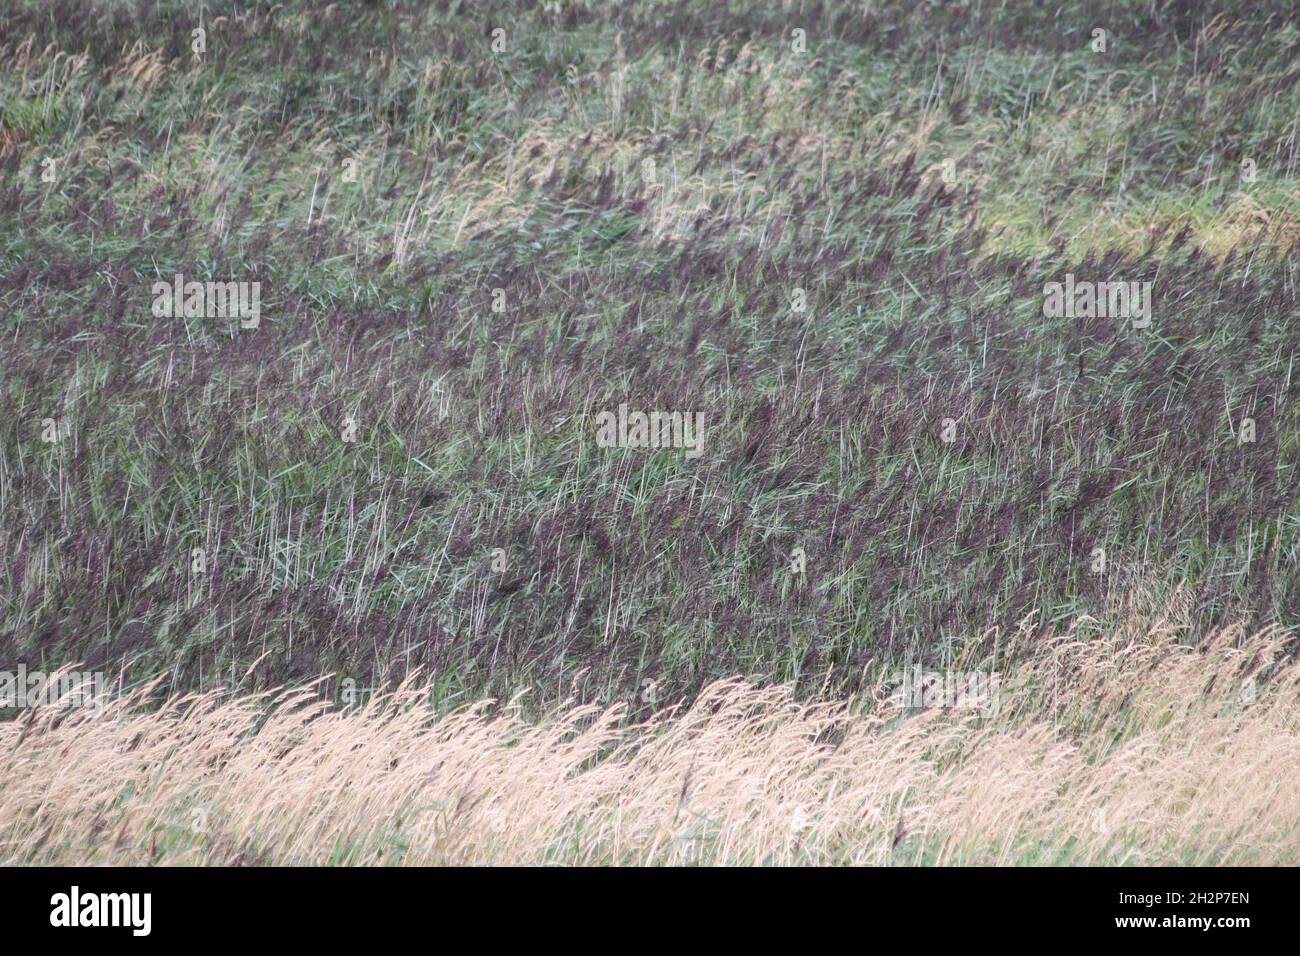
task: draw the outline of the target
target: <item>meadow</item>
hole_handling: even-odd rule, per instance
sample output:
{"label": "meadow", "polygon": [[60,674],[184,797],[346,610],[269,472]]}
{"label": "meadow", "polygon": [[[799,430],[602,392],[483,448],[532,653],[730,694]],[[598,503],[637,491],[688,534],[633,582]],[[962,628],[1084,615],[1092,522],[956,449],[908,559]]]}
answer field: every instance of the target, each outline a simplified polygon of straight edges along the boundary
{"label": "meadow", "polygon": [[[1244,799],[1246,773],[1297,765],[1300,352],[1300,22],[1291,3],[1094,0],[1057,7],[1030,2],[419,2],[7,0],[0,21],[0,667],[103,672],[116,697],[93,733],[90,712],[0,709],[0,741],[35,775],[76,739],[118,789],[75,808],[18,788],[0,798],[1,861],[656,862],[705,862],[1078,862],[1295,860],[1299,807],[1273,790]],[[415,776],[307,797],[355,734],[381,755],[440,734],[430,715],[447,719],[442,754],[486,748],[432,797]],[[1004,716],[887,716],[883,684],[907,665],[1004,675]],[[554,789],[556,803],[530,823],[488,800],[445,833],[409,807],[523,773],[514,758],[554,763],[507,802]],[[622,406],[700,423],[697,448],[597,439]],[[312,765],[241,817],[227,801],[270,771],[271,734],[316,741]],[[1052,282],[1149,288],[1146,321],[1102,307],[1044,308]],[[158,308],[159,288],[256,283],[258,315],[210,306]],[[680,768],[714,763],[719,782],[698,834],[670,812]],[[1070,777],[1069,797],[1013,773],[1006,800],[973,781],[1013,755]],[[1038,675],[1066,640],[1093,677],[1056,683],[1050,715]],[[1104,798],[1133,812],[1132,827],[1060,836]],[[167,828],[196,808],[230,821],[231,832],[199,844]],[[199,728],[155,792],[131,776]],[[858,762],[823,767],[812,740],[832,725]],[[804,789],[740,798],[770,764]],[[918,775],[920,824],[880,780]],[[1180,746],[1231,739],[1227,754],[1179,765]],[[1243,704],[1240,659],[1272,661]],[[258,821],[293,805],[299,825],[269,836]],[[635,790],[634,823],[601,815]],[[793,805],[806,805],[811,837],[791,838]],[[1194,664],[1237,683],[1202,690]],[[1142,670],[1124,664],[1134,647],[1164,663]],[[330,707],[302,723],[302,693]],[[987,815],[1023,797],[1012,823]]]}
{"label": "meadow", "polygon": [[686,704],[632,720],[626,706],[563,705],[538,719],[514,703],[470,705],[437,717],[426,704],[430,688],[413,682],[358,709],[335,709],[311,688],[260,696],[211,693],[152,707],[146,688],[96,711],[37,709],[0,727],[9,778],[0,794],[0,863],[106,865],[887,865],[1150,866],[1293,865],[1300,856],[1299,720],[1300,665],[1277,632],[1222,631],[1190,649],[1167,623],[1148,622],[1104,637],[1064,632],[1047,643],[1021,632],[1012,641],[1018,661],[994,713],[906,712],[880,684],[846,701],[797,702],[789,687],[718,680]]}

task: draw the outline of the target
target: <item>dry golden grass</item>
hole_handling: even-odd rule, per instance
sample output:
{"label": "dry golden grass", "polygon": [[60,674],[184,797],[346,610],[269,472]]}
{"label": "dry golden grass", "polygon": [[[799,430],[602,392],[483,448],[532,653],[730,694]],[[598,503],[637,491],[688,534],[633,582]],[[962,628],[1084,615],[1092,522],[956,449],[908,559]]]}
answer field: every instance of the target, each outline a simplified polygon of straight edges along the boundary
{"label": "dry golden grass", "polygon": [[1024,632],[1002,643],[1001,704],[994,714],[938,709],[903,714],[884,687],[852,701],[799,703],[782,687],[755,687],[738,680],[715,684],[690,706],[670,709],[645,722],[628,721],[623,708],[576,706],[538,722],[488,702],[441,717],[432,716],[414,685],[352,712],[332,708],[310,689],[229,700],[208,694],[146,708],[139,694],[94,710],[34,710],[0,726],[7,780],[0,794],[0,861],[7,863],[519,864],[524,863],[671,864],[972,863],[1287,864],[1300,860],[1300,670],[1290,633],[1224,631],[1191,648],[1162,625],[1106,636],[1088,635],[1086,620],[1071,633],[1033,646]]}

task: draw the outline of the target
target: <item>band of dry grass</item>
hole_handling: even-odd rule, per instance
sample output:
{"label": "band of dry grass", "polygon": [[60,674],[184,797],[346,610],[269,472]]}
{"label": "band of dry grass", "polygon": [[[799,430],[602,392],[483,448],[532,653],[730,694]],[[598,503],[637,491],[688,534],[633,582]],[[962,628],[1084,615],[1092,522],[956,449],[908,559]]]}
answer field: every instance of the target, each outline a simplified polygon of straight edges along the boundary
{"label": "band of dry grass", "polygon": [[719,681],[693,703],[633,723],[622,707],[573,706],[540,722],[488,701],[441,717],[430,714],[421,688],[410,685],[359,710],[341,711],[318,699],[313,689],[226,700],[208,694],[147,708],[143,691],[95,711],[42,708],[0,726],[7,780],[0,794],[0,860],[6,863],[345,864],[584,863],[617,864],[994,863],[1287,864],[1300,859],[1300,668],[1290,633],[1224,631],[1191,647],[1160,626],[1100,637],[1074,632],[1031,649],[1022,633],[1002,646],[1001,704],[994,713],[937,709],[904,714],[879,683],[875,692],[849,701],[798,703],[782,688]]}

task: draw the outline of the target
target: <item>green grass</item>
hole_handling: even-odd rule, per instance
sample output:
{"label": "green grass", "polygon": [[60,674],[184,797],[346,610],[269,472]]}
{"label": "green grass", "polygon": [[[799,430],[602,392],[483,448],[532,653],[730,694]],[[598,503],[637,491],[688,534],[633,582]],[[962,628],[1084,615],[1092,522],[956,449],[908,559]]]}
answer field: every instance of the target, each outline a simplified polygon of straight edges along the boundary
{"label": "green grass", "polygon": [[[1192,634],[1222,620],[1297,622],[1297,345],[1297,24],[1266,5],[1121,2],[1048,10],[1034,4],[808,5],[665,3],[566,4],[560,16],[529,3],[376,4],[362,13],[327,3],[207,4],[205,56],[191,55],[191,5],[21,1],[0,16],[0,334],[0,539],[0,662],[90,663],[136,682],[161,673],[172,688],[258,687],[334,674],[385,687],[417,667],[433,675],[447,706],[479,695],[611,698],[658,680],[667,697],[732,672],[844,690],[881,659],[939,659],[996,626],[1117,615],[1135,583],[1156,602],[1182,587]],[[1043,319],[1042,285],[1064,276],[1156,281],[1152,329],[1108,319]],[[596,447],[594,413],[625,401],[635,408],[706,412],[705,454]],[[151,284],[179,272],[189,278],[262,282],[262,323],[153,317]],[[45,418],[70,421],[70,438],[42,443]],[[1106,54],[1088,49],[1096,25],[1109,29]],[[1256,420],[1256,442],[1236,440],[1245,416]],[[205,550],[206,573],[190,573],[191,549]],[[805,549],[806,573],[789,572],[794,548]],[[1090,571],[1096,547],[1106,549],[1107,574]],[[339,437],[346,416],[358,421],[356,442]]]}

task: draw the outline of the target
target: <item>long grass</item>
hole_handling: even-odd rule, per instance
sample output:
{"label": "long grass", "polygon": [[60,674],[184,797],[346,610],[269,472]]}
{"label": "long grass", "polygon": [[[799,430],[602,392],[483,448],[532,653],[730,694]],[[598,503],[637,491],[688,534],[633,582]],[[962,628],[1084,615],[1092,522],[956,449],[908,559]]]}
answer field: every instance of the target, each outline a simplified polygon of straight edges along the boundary
{"label": "long grass", "polygon": [[7,780],[0,794],[0,863],[323,864],[1288,864],[1300,858],[1300,795],[1292,772],[1300,763],[1300,671],[1291,634],[1226,629],[1190,646],[1163,622],[1098,636],[1071,630],[1042,643],[1023,630],[999,645],[1007,660],[998,707],[989,712],[939,707],[907,712],[883,685],[843,702],[798,702],[785,687],[716,681],[687,706],[667,707],[646,720],[629,720],[627,707],[566,706],[539,720],[526,719],[515,706],[486,701],[438,717],[427,706],[428,687],[410,685],[352,710],[321,701],[315,688],[228,699],[212,694],[176,698],[156,709],[137,691],[97,711],[44,709],[0,726]]}
{"label": "long grass", "polygon": [[[1281,862],[1297,859],[1294,634],[1300,623],[1300,137],[1300,26],[1286,0],[911,3],[715,0],[383,0],[356,6],[325,0],[9,0],[0,4],[0,672],[85,667],[116,688],[105,713],[0,710],[0,862]],[[912,664],[943,672],[998,671],[1005,698],[998,713],[900,711],[884,691],[892,673]],[[703,453],[601,446],[595,420],[620,405],[705,416]],[[152,286],[175,277],[261,283],[262,321],[154,314]],[[1118,316],[1049,317],[1043,287],[1064,278],[1153,283],[1149,326]]]}
{"label": "long grass", "polygon": [[[1296,24],[1286,3],[903,4],[575,2],[376,3],[359,12],[322,0],[272,4],[14,0],[0,14],[0,665],[55,668],[76,660],[139,684],[162,675],[169,691],[258,691],[326,676],[390,689],[421,668],[446,706],[534,687],[533,700],[560,700],[582,673],[584,702],[626,697],[648,680],[682,696],[735,673],[848,695],[868,661],[885,653],[941,665],[962,642],[1037,608],[1040,629],[1105,609],[1135,575],[1190,589],[1199,626],[1300,624],[1300,424]],[[1042,316],[1042,286],[1063,276],[1155,282],[1152,326]],[[256,331],[222,319],[153,317],[151,284],[178,272],[198,279],[262,281],[264,316]],[[704,456],[596,447],[594,415],[621,404],[706,415]],[[1098,22],[1110,31],[1106,54],[1088,45]],[[190,51],[202,19],[208,52]],[[66,437],[43,441],[46,419]]]}

